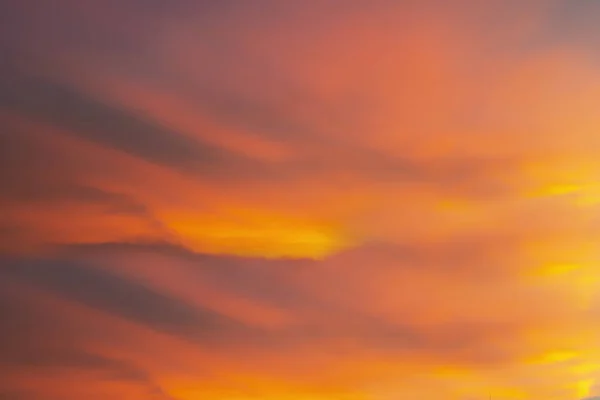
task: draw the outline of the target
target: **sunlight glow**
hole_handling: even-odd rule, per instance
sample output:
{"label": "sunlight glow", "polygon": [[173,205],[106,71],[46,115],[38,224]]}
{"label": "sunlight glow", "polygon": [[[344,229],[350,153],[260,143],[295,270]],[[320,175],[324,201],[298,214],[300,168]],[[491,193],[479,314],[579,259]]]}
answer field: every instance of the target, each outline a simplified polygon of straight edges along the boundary
{"label": "sunlight glow", "polygon": [[193,250],[217,254],[228,254],[240,256],[258,256],[270,258],[303,257],[321,259],[342,249],[350,244],[338,230],[323,224],[304,221],[279,215],[275,215],[259,212],[235,213],[231,218],[216,219],[209,216],[182,215],[168,218],[167,223],[177,234],[182,242]]}

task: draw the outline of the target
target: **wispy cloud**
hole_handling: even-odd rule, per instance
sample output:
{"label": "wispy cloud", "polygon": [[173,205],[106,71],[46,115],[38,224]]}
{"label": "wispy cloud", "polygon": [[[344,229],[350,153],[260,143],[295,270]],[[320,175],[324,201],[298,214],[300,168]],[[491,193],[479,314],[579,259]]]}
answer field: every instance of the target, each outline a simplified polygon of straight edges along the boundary
{"label": "wispy cloud", "polygon": [[4,1],[0,6],[0,301],[3,318],[0,397],[23,399],[106,399],[282,398],[355,399],[475,397],[577,399],[596,395],[600,361],[597,254],[600,197],[596,108],[600,91],[596,32],[600,9],[593,2],[543,1],[322,1],[288,2],[172,1],[86,2],[67,0],[51,3]]}

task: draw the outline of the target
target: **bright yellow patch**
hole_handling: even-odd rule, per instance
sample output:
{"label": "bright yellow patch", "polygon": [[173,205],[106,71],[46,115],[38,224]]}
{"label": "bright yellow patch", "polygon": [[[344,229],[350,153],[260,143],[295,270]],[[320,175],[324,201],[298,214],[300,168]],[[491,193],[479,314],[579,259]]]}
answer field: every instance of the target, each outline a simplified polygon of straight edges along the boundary
{"label": "bright yellow patch", "polygon": [[348,241],[339,230],[325,224],[297,219],[279,215],[271,215],[258,212],[239,211],[215,215],[198,215],[172,214],[165,218],[168,225],[185,245],[196,251],[215,254],[229,254],[243,256],[275,258],[308,258],[321,259],[349,245]]}
{"label": "bright yellow patch", "polygon": [[586,379],[584,380],[578,381],[574,386],[577,398],[581,398],[582,399],[589,396],[591,394],[591,390],[595,382],[593,379]]}
{"label": "bright yellow patch", "polygon": [[538,193],[538,195],[543,196],[554,196],[565,195],[569,194],[576,193],[582,190],[582,186],[575,184],[557,184],[555,185],[551,185],[542,189]]}
{"label": "bright yellow patch", "polygon": [[595,183],[590,184],[552,184],[542,188],[533,193],[533,197],[543,197],[566,196],[568,195],[572,196],[574,205],[583,207],[586,206],[592,206],[600,204],[600,185]]}
{"label": "bright yellow patch", "polygon": [[576,264],[552,264],[550,265],[544,266],[538,270],[536,275],[544,277],[549,277],[563,275],[568,274],[581,269],[582,267]]}
{"label": "bright yellow patch", "polygon": [[565,362],[573,359],[577,357],[579,353],[572,351],[553,351],[542,355],[542,356],[537,358],[533,360],[534,363],[538,364],[555,364]]}

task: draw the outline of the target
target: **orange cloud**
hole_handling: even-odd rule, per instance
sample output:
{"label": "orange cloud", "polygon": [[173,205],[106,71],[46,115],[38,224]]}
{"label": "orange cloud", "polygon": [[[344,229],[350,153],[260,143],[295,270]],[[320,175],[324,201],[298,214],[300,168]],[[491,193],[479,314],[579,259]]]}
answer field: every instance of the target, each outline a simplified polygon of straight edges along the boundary
{"label": "orange cloud", "polygon": [[0,274],[0,307],[8,328],[2,331],[0,397],[22,399],[120,398],[157,400],[298,398],[372,400],[393,398],[534,398],[577,399],[597,395],[600,349],[598,338],[598,179],[596,111],[600,80],[596,56],[597,19],[600,9],[590,2],[542,1],[368,1],[308,1],[296,4],[262,0],[253,3],[187,2],[140,4],[94,3],[66,0],[51,6],[27,7],[13,0],[0,5],[3,62],[0,66]]}

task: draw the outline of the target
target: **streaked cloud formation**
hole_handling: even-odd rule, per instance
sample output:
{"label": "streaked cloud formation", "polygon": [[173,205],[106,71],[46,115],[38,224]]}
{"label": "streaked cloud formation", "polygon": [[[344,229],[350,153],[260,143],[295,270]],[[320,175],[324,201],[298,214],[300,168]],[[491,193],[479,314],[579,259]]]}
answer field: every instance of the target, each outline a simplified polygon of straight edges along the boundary
{"label": "streaked cloud formation", "polygon": [[600,395],[600,281],[598,244],[600,237],[600,141],[597,105],[600,98],[599,7],[594,1],[418,1],[362,0],[250,1],[16,1],[0,3],[0,221],[0,398],[21,400],[122,399],[247,399],[382,400],[401,398],[583,399]]}

